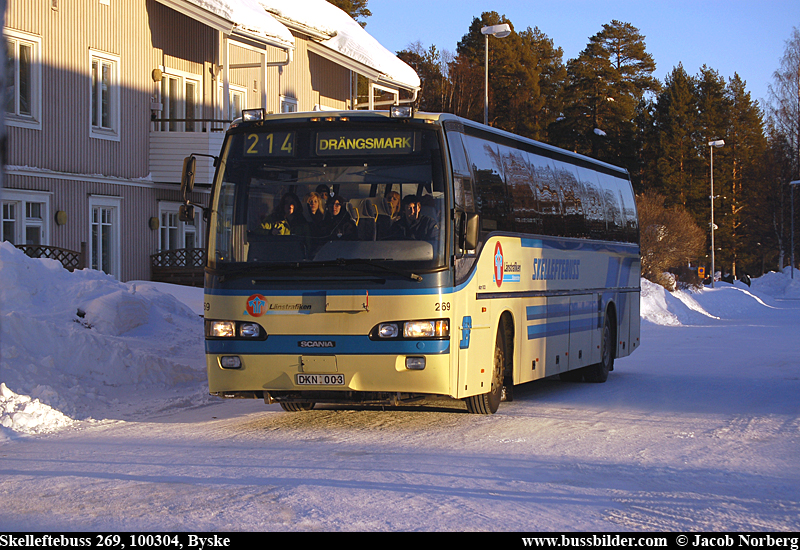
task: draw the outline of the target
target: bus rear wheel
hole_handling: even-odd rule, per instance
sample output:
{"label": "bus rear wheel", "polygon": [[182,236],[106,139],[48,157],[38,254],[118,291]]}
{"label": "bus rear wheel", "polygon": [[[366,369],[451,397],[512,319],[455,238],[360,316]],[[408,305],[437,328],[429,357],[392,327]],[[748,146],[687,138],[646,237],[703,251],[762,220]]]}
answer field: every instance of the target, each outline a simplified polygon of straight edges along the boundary
{"label": "bus rear wheel", "polygon": [[584,381],[592,383],[602,383],[606,382],[610,371],[613,370],[614,358],[614,343],[616,339],[609,316],[607,314],[604,324],[602,333],[601,354],[601,362],[590,366],[586,367],[584,373]]}
{"label": "bus rear wheel", "polygon": [[495,347],[490,391],[482,394],[468,397],[465,400],[468,412],[475,414],[493,414],[498,410],[503,394],[503,386],[505,367],[505,358],[506,352],[504,330],[501,324],[498,330]]}
{"label": "bus rear wheel", "polygon": [[312,410],[316,404],[313,402],[302,402],[300,403],[280,403],[280,405],[284,411],[291,412],[299,412]]}

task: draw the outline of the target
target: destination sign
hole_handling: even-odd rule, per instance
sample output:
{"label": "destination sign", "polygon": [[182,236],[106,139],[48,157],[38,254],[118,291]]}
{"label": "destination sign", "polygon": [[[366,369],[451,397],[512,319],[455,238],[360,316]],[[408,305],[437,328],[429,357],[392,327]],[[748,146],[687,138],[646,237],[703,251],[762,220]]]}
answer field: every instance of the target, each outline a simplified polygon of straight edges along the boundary
{"label": "destination sign", "polygon": [[294,156],[295,152],[295,132],[272,132],[270,133],[249,133],[244,135],[244,149],[243,153],[245,157],[263,157]]}
{"label": "destination sign", "polygon": [[387,154],[398,155],[414,153],[416,142],[414,132],[408,132],[387,130],[383,131],[329,132],[317,132],[316,147],[317,155],[324,156],[347,155],[383,155]]}

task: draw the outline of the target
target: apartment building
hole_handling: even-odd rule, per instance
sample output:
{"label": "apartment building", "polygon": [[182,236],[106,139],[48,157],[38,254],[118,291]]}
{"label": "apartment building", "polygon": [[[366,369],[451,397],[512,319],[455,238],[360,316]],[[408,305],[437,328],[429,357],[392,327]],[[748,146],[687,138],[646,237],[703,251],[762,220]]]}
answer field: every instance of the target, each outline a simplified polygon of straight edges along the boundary
{"label": "apartment building", "polygon": [[[38,244],[85,251],[86,266],[104,271],[124,281],[150,279],[151,256],[162,251],[202,248],[205,238],[201,221],[189,225],[178,220],[180,169],[188,153],[217,154],[229,122],[244,108],[261,107],[272,112],[367,108],[413,99],[420,86],[417,75],[340,10],[322,0],[8,0],[4,30],[8,51],[6,98],[7,154],[2,204],[2,239],[18,244]],[[194,201],[205,204],[214,169],[211,157],[200,157]],[[368,96],[359,98],[356,92],[358,80],[368,84]]]}

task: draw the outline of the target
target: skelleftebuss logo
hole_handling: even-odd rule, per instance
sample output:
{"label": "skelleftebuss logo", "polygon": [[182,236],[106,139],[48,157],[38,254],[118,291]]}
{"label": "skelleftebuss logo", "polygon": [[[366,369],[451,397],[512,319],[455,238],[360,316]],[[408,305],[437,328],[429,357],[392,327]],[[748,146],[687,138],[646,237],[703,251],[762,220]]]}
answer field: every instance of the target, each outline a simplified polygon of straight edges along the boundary
{"label": "skelleftebuss logo", "polygon": [[498,287],[502,285],[504,273],[504,259],[502,247],[499,241],[495,245],[494,260],[494,279]]}
{"label": "skelleftebuss logo", "polygon": [[254,294],[247,299],[246,306],[246,310],[248,314],[254,317],[262,316],[267,308],[268,303],[266,298],[262,295],[258,294]]}

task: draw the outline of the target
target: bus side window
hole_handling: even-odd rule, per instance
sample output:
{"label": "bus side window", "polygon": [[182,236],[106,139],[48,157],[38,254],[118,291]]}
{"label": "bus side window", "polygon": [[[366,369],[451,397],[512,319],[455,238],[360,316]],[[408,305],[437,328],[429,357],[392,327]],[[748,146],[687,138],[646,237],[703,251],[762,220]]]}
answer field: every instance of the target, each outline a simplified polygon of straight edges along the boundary
{"label": "bus side window", "polygon": [[475,177],[475,187],[477,208],[481,216],[481,230],[485,232],[498,231],[513,231],[513,226],[510,221],[509,208],[501,156],[498,145],[492,143],[466,136],[466,144]]}
{"label": "bus side window", "polygon": [[583,167],[578,167],[577,170],[579,177],[584,186],[585,192],[584,208],[586,217],[586,228],[589,238],[596,239],[605,239],[607,235],[604,201],[600,184],[598,173]]}

